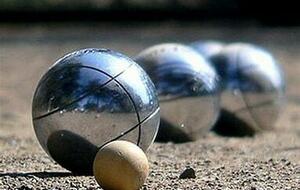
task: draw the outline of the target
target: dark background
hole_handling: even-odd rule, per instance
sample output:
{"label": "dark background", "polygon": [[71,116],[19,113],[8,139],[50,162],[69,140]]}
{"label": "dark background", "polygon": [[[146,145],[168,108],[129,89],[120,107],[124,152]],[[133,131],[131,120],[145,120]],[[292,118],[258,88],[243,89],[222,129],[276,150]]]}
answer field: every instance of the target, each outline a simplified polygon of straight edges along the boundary
{"label": "dark background", "polygon": [[253,21],[267,25],[298,25],[300,21],[297,1],[290,0],[280,1],[258,0],[83,0],[18,0],[0,0],[0,21],[10,22],[37,21],[68,21],[72,20],[85,21],[112,21],[147,21],[176,20],[201,21],[205,20],[228,19],[234,22]]}

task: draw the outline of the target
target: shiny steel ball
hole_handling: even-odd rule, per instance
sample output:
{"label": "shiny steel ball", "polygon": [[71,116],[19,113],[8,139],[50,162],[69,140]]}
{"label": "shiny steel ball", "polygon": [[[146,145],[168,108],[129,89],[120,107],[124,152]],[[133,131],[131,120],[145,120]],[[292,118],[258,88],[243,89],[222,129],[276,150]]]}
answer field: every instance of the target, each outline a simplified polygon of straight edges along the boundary
{"label": "shiny steel ball", "polygon": [[212,40],[206,40],[208,41],[202,40],[204,41],[201,40],[197,41],[196,41],[190,44],[191,47],[199,53],[206,58],[208,58],[221,51],[224,46],[224,44],[220,42]]}
{"label": "shiny steel ball", "polygon": [[255,131],[272,128],[280,113],[284,101],[285,83],[281,67],[269,52],[259,47],[253,45],[242,43],[235,43],[224,47],[221,51],[210,58],[210,59],[221,78],[221,90],[222,88],[221,102],[222,108],[226,111],[232,114],[237,118],[244,122]]}
{"label": "shiny steel ball", "polygon": [[126,140],[136,144],[145,151],[152,143],[157,133],[160,119],[158,101],[154,86],[147,74],[143,71],[141,67],[129,58],[119,53],[105,49],[84,49],[67,55],[56,62],[41,79],[37,87],[33,98],[32,113],[34,129],[37,137],[42,147],[54,160],[67,169],[75,173],[84,174],[92,174],[92,166],[94,158],[99,148],[112,141],[117,140]]}
{"label": "shiny steel ball", "polygon": [[158,93],[161,111],[162,120],[159,134],[163,139],[161,140],[182,141],[195,140],[207,132],[215,122],[219,112],[219,99],[217,77],[215,70],[207,62],[203,57],[191,48],[180,44],[167,43],[153,46],[148,48],[140,53],[135,57],[135,61],[143,67],[154,83]]}

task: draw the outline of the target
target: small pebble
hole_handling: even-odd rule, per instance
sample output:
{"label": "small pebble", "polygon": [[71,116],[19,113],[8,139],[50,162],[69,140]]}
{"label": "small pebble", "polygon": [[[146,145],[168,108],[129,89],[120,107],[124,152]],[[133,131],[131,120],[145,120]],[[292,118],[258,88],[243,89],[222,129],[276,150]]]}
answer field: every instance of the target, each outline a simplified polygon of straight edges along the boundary
{"label": "small pebble", "polygon": [[180,174],[179,178],[181,179],[185,179],[194,178],[192,179],[196,178],[195,171],[193,168],[187,168]]}

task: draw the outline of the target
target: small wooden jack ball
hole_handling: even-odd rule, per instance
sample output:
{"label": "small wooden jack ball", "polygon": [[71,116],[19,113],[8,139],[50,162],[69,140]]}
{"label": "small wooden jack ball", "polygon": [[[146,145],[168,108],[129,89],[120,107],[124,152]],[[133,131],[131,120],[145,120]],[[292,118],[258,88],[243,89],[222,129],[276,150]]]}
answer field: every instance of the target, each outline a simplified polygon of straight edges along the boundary
{"label": "small wooden jack ball", "polygon": [[96,155],[93,166],[93,170],[95,178],[99,185],[105,190],[138,190],[143,184],[149,172],[149,165],[148,160],[145,154],[139,147],[132,143],[127,141],[118,140],[113,142],[109,143],[100,149]]}

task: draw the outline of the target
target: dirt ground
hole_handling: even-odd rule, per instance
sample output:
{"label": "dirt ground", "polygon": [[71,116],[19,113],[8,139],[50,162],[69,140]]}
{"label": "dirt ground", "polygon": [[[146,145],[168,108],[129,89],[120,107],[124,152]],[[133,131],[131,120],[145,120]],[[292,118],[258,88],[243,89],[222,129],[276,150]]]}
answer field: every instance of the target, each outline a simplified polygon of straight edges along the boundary
{"label": "dirt ground", "polygon": [[[31,119],[31,102],[34,90],[40,77],[54,61],[65,54],[74,50],[89,47],[102,47],[114,49],[130,56],[153,44],[165,42],[189,42],[200,39],[215,39],[227,42],[242,41],[255,43],[263,46],[271,50],[282,64],[286,73],[287,85],[287,104],[274,130],[246,138],[228,137],[217,135],[212,132],[195,142],[177,144],[169,143],[154,143],[147,154],[150,162],[151,170],[143,189],[244,189],[248,190],[281,189],[300,189],[300,93],[299,89],[300,79],[300,28],[276,28],[258,27],[254,24],[236,25],[193,23],[172,23],[132,24],[91,23],[83,24],[69,23],[53,24],[36,24],[0,25],[0,189],[100,189],[92,176],[75,176],[52,161],[40,147],[33,131]],[[196,179],[179,179],[179,175],[187,166],[196,169]]]}

